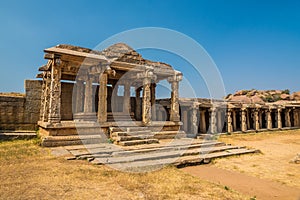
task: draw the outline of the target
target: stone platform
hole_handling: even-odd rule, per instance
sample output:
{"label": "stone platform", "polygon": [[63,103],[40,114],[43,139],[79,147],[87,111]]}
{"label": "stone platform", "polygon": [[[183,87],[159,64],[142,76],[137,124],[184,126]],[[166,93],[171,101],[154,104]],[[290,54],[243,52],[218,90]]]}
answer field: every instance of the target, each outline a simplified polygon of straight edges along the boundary
{"label": "stone platform", "polygon": [[183,167],[189,165],[194,165],[208,163],[213,159],[217,158],[250,153],[256,153],[260,151],[253,149],[248,149],[245,147],[228,145],[224,143],[216,141],[208,141],[196,139],[181,138],[183,139],[169,140],[164,140],[158,144],[142,145],[131,147],[122,147],[112,144],[106,144],[108,143],[70,146],[63,147],[68,151],[71,156],[69,159],[86,159],[94,164],[104,164],[116,169],[125,171],[138,172],[158,169],[166,165],[174,165],[178,167]]}
{"label": "stone platform", "polygon": [[[45,122],[39,122],[39,133],[42,138],[42,145],[47,147],[62,146],[85,144],[97,144],[111,140],[115,141],[119,144],[125,146],[137,145],[142,144],[157,143],[159,139],[171,139],[178,136],[180,133],[183,137],[185,132],[179,131],[182,122],[158,121],[154,121],[149,125],[145,127],[141,121],[135,121],[105,122],[100,124],[96,122],[72,121],[61,121],[61,123],[53,124]],[[128,130],[132,130],[129,133]]]}
{"label": "stone platform", "polygon": [[35,131],[26,131],[22,130],[18,131],[7,131],[3,130],[1,131],[0,132],[0,140],[7,140],[24,139],[32,139],[37,137],[37,135]]}

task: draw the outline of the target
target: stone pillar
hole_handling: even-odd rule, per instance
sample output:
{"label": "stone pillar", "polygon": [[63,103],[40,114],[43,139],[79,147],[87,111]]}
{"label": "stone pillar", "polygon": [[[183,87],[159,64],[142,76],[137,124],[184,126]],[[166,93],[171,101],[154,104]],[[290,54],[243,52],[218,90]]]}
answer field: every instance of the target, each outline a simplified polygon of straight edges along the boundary
{"label": "stone pillar", "polygon": [[98,111],[98,122],[106,122],[107,120],[107,87],[108,75],[105,73],[101,73],[99,79],[99,94]]}
{"label": "stone pillar", "polygon": [[48,121],[49,109],[49,102],[51,82],[51,73],[49,71],[45,71],[44,73],[43,71],[43,83],[42,87],[41,102],[40,117],[40,121],[46,122]]}
{"label": "stone pillar", "polygon": [[263,116],[262,118],[263,114],[263,111],[261,110],[259,110],[259,127],[260,129],[263,128]]}
{"label": "stone pillar", "polygon": [[217,133],[216,126],[216,108],[213,107],[209,110],[211,111],[210,114],[210,129],[211,133]]}
{"label": "stone pillar", "polygon": [[156,99],[155,95],[156,91],[156,85],[157,84],[153,83],[151,85],[151,98],[152,114],[152,120],[155,121],[156,119],[156,108],[155,103]]}
{"label": "stone pillar", "polygon": [[271,111],[272,110],[268,109],[266,115],[267,113],[267,129],[272,129],[272,122]]}
{"label": "stone pillar", "polygon": [[141,116],[141,105],[142,101],[141,103],[140,93],[142,89],[141,87],[136,87],[135,91],[136,95],[135,99],[136,101],[135,116],[136,120],[140,121],[142,117]]}
{"label": "stone pillar", "polygon": [[81,80],[77,80],[76,87],[77,87],[76,90],[76,96],[75,100],[76,98],[75,107],[76,105],[75,109],[75,113],[79,113],[83,111],[83,104],[84,88],[84,82]]}
{"label": "stone pillar", "polygon": [[277,109],[277,127],[278,129],[282,129],[282,124],[281,113],[281,109],[279,109],[281,108]]}
{"label": "stone pillar", "polygon": [[93,103],[92,94],[92,82],[93,82],[91,77],[87,76],[86,80],[85,83],[86,81],[85,87],[84,104],[84,113],[92,113],[92,107],[93,109],[92,101]]}
{"label": "stone pillar", "polygon": [[183,111],[183,127],[184,131],[188,132],[188,126],[189,128],[188,119],[188,110],[185,108]]}
{"label": "stone pillar", "polygon": [[217,115],[217,132],[221,132],[220,133],[222,132],[222,127],[223,129],[222,124],[223,126],[222,121],[223,121],[222,118],[222,110],[220,110],[222,109],[218,110]]}
{"label": "stone pillar", "polygon": [[164,117],[163,119],[164,108],[160,107],[157,114],[158,114],[158,121],[165,121]]}
{"label": "stone pillar", "polygon": [[61,68],[57,65],[55,64],[56,60],[55,62],[56,59],[54,59],[51,69],[51,79],[50,90],[49,109],[49,113],[48,122],[53,123],[60,123],[61,119]]}
{"label": "stone pillar", "polygon": [[251,115],[250,111],[251,113],[250,109],[247,109],[246,112],[247,126],[247,130],[249,130],[251,126],[250,123],[250,119]]}
{"label": "stone pillar", "polygon": [[236,131],[237,129],[237,123],[236,116],[236,112],[234,109],[232,112],[233,118],[232,116],[233,120],[233,131]]}
{"label": "stone pillar", "polygon": [[285,119],[286,127],[291,127],[291,122],[290,113],[290,109],[286,109],[285,114]]}
{"label": "stone pillar", "polygon": [[173,76],[168,78],[168,82],[171,83],[171,102],[170,117],[170,121],[176,121],[176,122],[180,121],[179,110],[179,105],[178,101],[179,95],[179,81],[183,80],[182,79],[182,74],[176,74]]}
{"label": "stone pillar", "polygon": [[206,126],[205,113],[206,111],[205,110],[201,110],[200,113],[200,130],[202,133],[206,133]]}
{"label": "stone pillar", "polygon": [[130,103],[130,86],[129,82],[125,82],[124,84],[124,88],[123,103],[123,112],[129,115],[130,115],[130,106],[131,108]]}
{"label": "stone pillar", "polygon": [[229,109],[227,111],[227,132],[229,133],[233,132],[232,117],[232,111],[233,110]]}
{"label": "stone pillar", "polygon": [[254,117],[255,123],[254,121],[255,126],[254,127],[257,132],[260,128],[260,122],[259,115],[259,111],[260,110],[256,109],[254,111]]}
{"label": "stone pillar", "polygon": [[118,84],[115,82],[113,82],[112,85],[112,93],[111,102],[111,106],[112,108],[111,107],[112,112],[117,112],[119,111],[118,106]]}
{"label": "stone pillar", "polygon": [[141,73],[137,74],[137,78],[139,79],[143,79],[143,94],[142,113],[142,121],[144,125],[147,125],[151,123],[151,88],[150,90],[151,80],[156,80],[156,76],[153,73],[153,68],[148,67],[144,73]]}
{"label": "stone pillar", "polygon": [[299,124],[298,120],[299,120],[298,116],[298,112],[297,112],[296,108],[293,108],[293,113],[294,127],[298,127],[298,122]]}
{"label": "stone pillar", "polygon": [[247,131],[247,123],[246,110],[247,109],[243,108],[241,110],[241,129],[243,132]]}
{"label": "stone pillar", "polygon": [[198,105],[196,104],[195,103],[192,107],[192,112],[190,122],[191,120],[191,133],[196,135],[198,132],[198,128],[197,124],[198,118],[197,119],[198,109]]}

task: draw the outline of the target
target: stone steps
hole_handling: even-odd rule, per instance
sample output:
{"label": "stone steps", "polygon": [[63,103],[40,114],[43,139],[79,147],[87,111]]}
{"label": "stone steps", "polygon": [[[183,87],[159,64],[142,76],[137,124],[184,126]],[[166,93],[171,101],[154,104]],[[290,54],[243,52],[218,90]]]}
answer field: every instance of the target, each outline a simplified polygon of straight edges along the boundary
{"label": "stone steps", "polygon": [[98,144],[102,142],[103,144],[104,140],[100,135],[71,135],[69,136],[47,136],[43,138],[42,139],[42,146],[48,147],[67,146],[71,145],[90,144]]}
{"label": "stone steps", "polygon": [[149,144],[158,143],[160,142],[156,139],[140,139],[138,140],[121,141],[117,143],[120,145],[123,146],[131,146],[136,145]]}
{"label": "stone steps", "polygon": [[153,135],[134,135],[132,136],[120,136],[114,137],[117,139],[115,140],[119,142],[126,141],[138,140],[153,139]]}
{"label": "stone steps", "polygon": [[198,143],[186,145],[185,144],[181,145],[169,145],[165,147],[146,148],[142,149],[132,150],[123,151],[115,152],[114,151],[113,156],[124,156],[140,154],[144,153],[161,152],[171,151],[182,150],[192,149],[199,148],[215,147],[225,145],[224,143],[220,142],[201,142],[203,143]]}
{"label": "stone steps", "polygon": [[146,131],[138,131],[126,132],[128,131],[124,132],[115,132],[111,133],[111,137],[127,136],[133,136],[148,135],[153,135],[151,136],[155,135],[149,130],[144,130]]}
{"label": "stone steps", "polygon": [[115,112],[117,113],[108,113],[107,118],[108,121],[135,121],[134,114],[135,113],[130,113],[130,115],[122,113]]}
{"label": "stone steps", "polygon": [[178,139],[176,143],[169,143],[164,145],[158,144],[158,146],[152,147],[141,146],[141,148],[138,148],[129,150],[125,150],[112,144],[104,144],[92,145],[94,144],[71,146],[66,148],[70,153],[74,155],[74,159],[86,159],[94,164],[106,164],[112,167],[120,170],[136,172],[158,169],[163,166],[172,164],[178,167],[183,167],[189,165],[203,164],[208,163],[213,159],[230,156],[239,155],[250,153],[256,153],[260,151],[253,149],[248,149],[244,147],[238,146],[226,145],[225,143],[216,141],[204,141],[197,139]]}
{"label": "stone steps", "polygon": [[171,139],[178,138],[176,139],[186,137],[186,133],[184,131],[178,130],[180,131],[165,131],[153,132],[154,134],[154,138],[159,139]]}
{"label": "stone steps", "polygon": [[[173,165],[179,167],[183,167],[193,165],[205,164],[209,163],[213,159],[231,156],[233,156],[252,153],[257,153],[257,150],[241,148],[239,149],[235,149],[224,151],[216,152],[205,155],[198,155],[184,156],[177,158],[170,158],[156,159],[145,161],[140,161],[124,163],[118,163],[110,164],[109,166],[113,168],[125,170],[124,171],[138,172],[158,169],[167,165]],[[98,161],[103,161],[100,159],[95,159],[91,162],[98,165]]]}
{"label": "stone steps", "polygon": [[123,146],[129,146],[147,144],[159,143],[158,139],[153,138],[154,134],[147,128],[149,127],[110,127],[110,136],[114,141],[114,143]]}
{"label": "stone steps", "polygon": [[176,158],[180,157],[189,156],[199,155],[199,156],[208,154],[212,153],[225,151],[233,149],[237,149],[242,148],[237,146],[226,145],[218,147],[210,148],[191,149],[183,150],[167,151],[163,152],[155,152],[144,154],[132,155],[126,156],[110,157],[106,160],[106,164],[124,163],[133,162],[144,161],[153,160],[160,159],[158,160],[169,158]]}

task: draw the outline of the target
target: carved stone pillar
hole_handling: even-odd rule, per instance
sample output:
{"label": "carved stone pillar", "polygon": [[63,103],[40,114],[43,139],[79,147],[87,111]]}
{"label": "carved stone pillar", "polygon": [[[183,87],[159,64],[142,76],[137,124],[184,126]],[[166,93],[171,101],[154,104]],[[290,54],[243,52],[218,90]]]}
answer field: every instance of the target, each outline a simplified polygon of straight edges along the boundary
{"label": "carved stone pillar", "polygon": [[105,73],[101,73],[99,79],[99,94],[98,111],[98,121],[101,122],[106,122],[107,120],[107,87],[108,75]]}
{"label": "carved stone pillar", "polygon": [[260,128],[260,123],[259,114],[259,110],[257,109],[255,109],[254,112],[255,127],[254,127],[257,132]]}
{"label": "carved stone pillar", "polygon": [[247,123],[246,110],[247,109],[243,108],[241,110],[241,129],[243,132],[247,131]]}
{"label": "carved stone pillar", "polygon": [[222,116],[222,109],[220,109],[219,111],[218,109],[217,116],[217,121],[216,119],[217,123],[217,132],[220,132],[221,134],[223,126],[222,121],[223,123]]}
{"label": "carved stone pillar", "polygon": [[113,82],[112,85],[112,91],[111,104],[111,108],[112,106],[111,111],[113,112],[117,112],[119,111],[117,101],[118,103],[118,84],[115,82]]}
{"label": "carved stone pillar", "polygon": [[233,125],[233,131],[236,131],[237,129],[237,124],[236,115],[236,111],[234,110],[232,111]]}
{"label": "carved stone pillar", "polygon": [[291,122],[290,113],[290,109],[286,109],[285,114],[285,119],[286,127],[291,127]]}
{"label": "carved stone pillar", "polygon": [[294,108],[293,111],[294,125],[294,127],[298,127],[299,125],[299,118],[298,114],[299,114],[297,110]]}
{"label": "carved stone pillar", "polygon": [[125,82],[124,85],[124,89],[123,104],[123,112],[129,115],[130,115],[130,106],[131,108],[130,103],[130,86],[129,82]]}
{"label": "carved stone pillar", "polygon": [[198,119],[197,114],[198,116],[198,105],[194,104],[192,107],[191,121],[191,133],[196,135],[198,132],[198,128],[197,123]]}
{"label": "carved stone pillar", "polygon": [[249,130],[251,126],[250,123],[251,112],[250,109],[247,109],[246,112],[247,126],[247,130]]}
{"label": "carved stone pillar", "polygon": [[185,108],[183,111],[183,127],[184,131],[188,132],[188,126],[189,128],[188,119],[188,110]]}
{"label": "carved stone pillar", "polygon": [[200,129],[201,133],[206,133],[206,128],[207,130],[206,126],[205,113],[206,111],[205,110],[201,110],[200,113]]}
{"label": "carved stone pillar", "polygon": [[210,110],[210,132],[213,133],[217,133],[216,120],[216,108],[212,107]]}
{"label": "carved stone pillar", "polygon": [[43,83],[42,87],[41,102],[40,117],[40,121],[46,122],[48,121],[49,109],[50,92],[51,82],[51,73],[49,71],[45,71],[44,73],[43,71]]}
{"label": "carved stone pillar", "polygon": [[232,111],[233,110],[229,109],[227,111],[227,132],[229,133],[233,132],[232,117]]}
{"label": "carved stone pillar", "polygon": [[282,125],[281,112],[282,111],[279,107],[279,109],[277,109],[277,127],[278,129],[282,129]]}
{"label": "carved stone pillar", "polygon": [[137,78],[142,79],[143,79],[143,94],[142,113],[142,121],[144,125],[147,125],[151,123],[151,88],[150,90],[151,80],[156,80],[156,76],[153,73],[153,68],[149,68],[151,67],[147,68],[145,72],[137,74]]}
{"label": "carved stone pillar", "polygon": [[84,82],[81,80],[77,80],[76,87],[77,87],[76,90],[76,98],[75,98],[76,100],[75,105],[76,105],[75,109],[75,113],[79,113],[83,111],[83,105],[84,89]]}
{"label": "carved stone pillar", "polygon": [[152,120],[155,121],[156,119],[156,108],[155,103],[156,99],[155,95],[156,91],[156,85],[157,84],[153,83],[151,85],[151,101],[152,111],[151,109],[152,113]]}
{"label": "carved stone pillar", "polygon": [[262,129],[263,127],[263,112],[261,108],[259,111],[259,128]]}
{"label": "carved stone pillar", "polygon": [[179,108],[178,97],[179,99],[179,81],[183,80],[182,79],[182,74],[176,74],[173,76],[168,78],[168,82],[171,83],[171,102],[170,117],[170,121],[176,121],[176,122],[180,121]]}
{"label": "carved stone pillar", "polygon": [[51,123],[60,123],[61,119],[61,68],[57,65],[55,64],[55,60],[52,64],[51,71],[51,79],[50,90],[49,109],[49,114],[48,121]]}
{"label": "carved stone pillar", "polygon": [[271,111],[269,108],[267,111],[267,129],[272,129],[272,120]]}
{"label": "carved stone pillar", "polygon": [[92,103],[93,101],[92,97],[93,93],[92,88],[92,77],[91,79],[88,75],[86,79],[85,83],[86,81],[85,87],[84,104],[84,113],[92,113],[92,109],[93,107]]}
{"label": "carved stone pillar", "polygon": [[135,89],[136,93],[135,91],[136,95],[135,100],[136,100],[135,115],[136,120],[140,121],[142,119],[141,114],[141,105],[142,101],[141,103],[140,93],[142,89],[141,87],[138,87]]}
{"label": "carved stone pillar", "polygon": [[158,109],[157,116],[157,120],[159,121],[163,121],[163,109],[161,107]]}

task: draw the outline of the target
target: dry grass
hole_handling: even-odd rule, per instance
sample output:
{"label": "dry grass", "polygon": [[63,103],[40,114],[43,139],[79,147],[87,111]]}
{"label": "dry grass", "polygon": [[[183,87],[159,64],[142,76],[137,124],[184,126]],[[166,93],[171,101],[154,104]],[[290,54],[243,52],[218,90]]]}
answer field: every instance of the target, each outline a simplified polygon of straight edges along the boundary
{"label": "dry grass", "polygon": [[235,134],[227,136],[223,136],[218,139],[221,141],[237,145],[243,145],[261,150],[262,154],[247,155],[227,158],[222,159],[218,159],[215,161],[215,165],[221,168],[237,171],[253,176],[264,178],[284,184],[284,185],[296,187],[300,188],[300,168],[299,164],[289,163],[300,151],[300,130],[291,130],[289,131],[280,131],[245,134]]}
{"label": "dry grass", "polygon": [[154,172],[142,174],[131,174],[112,170],[104,166],[97,166],[90,164],[86,161],[68,161],[63,158],[56,158],[51,155],[48,149],[39,147],[33,139],[28,141],[20,141],[4,142],[0,143],[0,167],[1,171],[0,176],[0,199],[150,199],[223,199],[249,199],[244,196],[232,190],[228,190],[223,186],[218,185],[204,181],[182,172],[174,167],[170,167]]}

